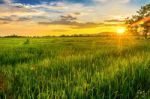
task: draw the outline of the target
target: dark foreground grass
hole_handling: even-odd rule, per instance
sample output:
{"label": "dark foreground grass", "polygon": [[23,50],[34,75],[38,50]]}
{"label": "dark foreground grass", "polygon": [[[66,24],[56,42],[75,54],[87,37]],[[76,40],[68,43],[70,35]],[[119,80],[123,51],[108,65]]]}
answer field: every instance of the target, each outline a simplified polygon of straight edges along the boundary
{"label": "dark foreground grass", "polygon": [[64,38],[1,38],[0,41],[0,98],[3,99],[149,99],[150,97],[150,41],[146,40],[131,38],[111,38],[89,37],[69,38]]}

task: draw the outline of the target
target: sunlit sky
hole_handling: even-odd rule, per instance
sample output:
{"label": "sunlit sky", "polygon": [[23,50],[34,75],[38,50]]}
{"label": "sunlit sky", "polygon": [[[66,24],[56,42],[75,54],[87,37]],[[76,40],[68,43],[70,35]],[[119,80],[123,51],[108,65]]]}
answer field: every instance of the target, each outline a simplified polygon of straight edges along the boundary
{"label": "sunlit sky", "polygon": [[124,21],[126,17],[130,17],[131,15],[135,14],[138,9],[143,5],[150,3],[150,0],[0,0],[0,36],[8,35],[12,35],[14,34],[24,36],[37,36],[58,35],[67,34],[71,35],[72,34],[88,34],[95,33],[108,32],[112,32],[116,31],[116,28],[119,27],[123,26]]}

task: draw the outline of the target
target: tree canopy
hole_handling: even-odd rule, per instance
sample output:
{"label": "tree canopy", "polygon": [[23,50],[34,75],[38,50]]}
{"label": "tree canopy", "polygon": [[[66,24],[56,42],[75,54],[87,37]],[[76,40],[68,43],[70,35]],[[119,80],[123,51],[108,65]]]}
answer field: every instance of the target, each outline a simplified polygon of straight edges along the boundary
{"label": "tree canopy", "polygon": [[127,19],[126,23],[129,24],[129,31],[133,32],[134,33],[138,33],[138,27],[144,28],[143,29],[143,31],[142,31],[146,39],[147,37],[147,35],[149,31],[150,25],[150,4],[146,4],[148,5],[143,6],[138,10],[136,15],[134,15],[130,18],[127,18]]}

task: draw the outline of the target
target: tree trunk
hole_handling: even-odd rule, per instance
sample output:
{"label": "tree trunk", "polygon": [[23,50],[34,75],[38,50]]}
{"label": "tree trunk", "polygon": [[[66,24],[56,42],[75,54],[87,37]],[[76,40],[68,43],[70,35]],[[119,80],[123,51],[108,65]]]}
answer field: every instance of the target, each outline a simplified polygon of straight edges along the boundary
{"label": "tree trunk", "polygon": [[149,30],[149,27],[146,25],[144,28],[144,35],[145,39],[147,39]]}
{"label": "tree trunk", "polygon": [[147,38],[147,32],[144,32],[144,36],[146,40]]}

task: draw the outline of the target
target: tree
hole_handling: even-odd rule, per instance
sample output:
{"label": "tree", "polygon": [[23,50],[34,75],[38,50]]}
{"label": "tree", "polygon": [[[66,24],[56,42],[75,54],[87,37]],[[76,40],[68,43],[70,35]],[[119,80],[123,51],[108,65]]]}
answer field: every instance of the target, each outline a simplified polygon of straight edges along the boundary
{"label": "tree", "polygon": [[149,21],[145,22],[144,21],[141,25],[142,28],[143,26],[143,33],[146,40],[147,38],[147,37],[149,30],[150,26],[149,25]]}
{"label": "tree", "polygon": [[129,27],[129,31],[138,33],[138,30],[137,32],[138,28],[138,27],[142,27],[143,29],[143,33],[145,38],[147,38],[147,34],[148,34],[150,27],[150,23],[149,25],[150,21],[150,4],[147,4],[147,5],[140,7],[142,8],[137,11],[137,15],[133,15],[132,17],[127,19],[126,23],[130,25],[128,25]]}

